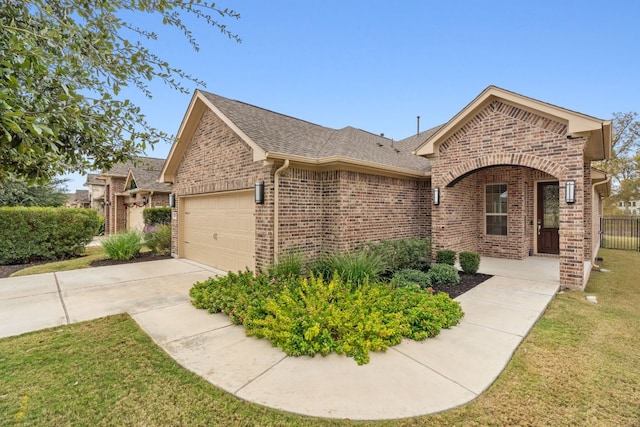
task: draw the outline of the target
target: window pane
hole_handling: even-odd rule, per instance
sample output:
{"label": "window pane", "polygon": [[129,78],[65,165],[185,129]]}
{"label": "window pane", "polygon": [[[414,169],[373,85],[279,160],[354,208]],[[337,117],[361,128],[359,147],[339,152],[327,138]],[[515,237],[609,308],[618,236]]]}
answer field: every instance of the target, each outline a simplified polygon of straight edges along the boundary
{"label": "window pane", "polygon": [[543,198],[544,196],[543,205],[543,228],[559,228],[559,187],[556,185],[546,185],[543,190]]}
{"label": "window pane", "polygon": [[502,215],[498,216],[488,215],[486,218],[486,234],[491,235],[507,235],[507,216]]}

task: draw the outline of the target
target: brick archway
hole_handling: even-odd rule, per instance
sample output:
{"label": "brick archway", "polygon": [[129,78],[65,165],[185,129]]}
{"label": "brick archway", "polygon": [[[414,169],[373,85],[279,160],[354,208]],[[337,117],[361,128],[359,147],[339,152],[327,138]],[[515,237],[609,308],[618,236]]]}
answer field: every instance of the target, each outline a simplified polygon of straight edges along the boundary
{"label": "brick archway", "polygon": [[567,168],[553,161],[528,154],[515,154],[491,154],[461,163],[450,168],[450,170],[442,174],[442,182],[444,186],[451,187],[463,178],[477,170],[493,166],[509,165],[514,166],[522,166],[540,170],[558,178],[559,181],[563,181],[566,177],[568,172]]}

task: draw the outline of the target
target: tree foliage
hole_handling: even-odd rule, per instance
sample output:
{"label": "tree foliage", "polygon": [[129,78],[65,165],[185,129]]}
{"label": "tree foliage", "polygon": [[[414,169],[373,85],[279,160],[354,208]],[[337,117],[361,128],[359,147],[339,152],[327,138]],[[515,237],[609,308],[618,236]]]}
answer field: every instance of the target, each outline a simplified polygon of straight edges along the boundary
{"label": "tree foliage", "polygon": [[[240,41],[219,19],[239,18],[239,13],[199,0],[103,0],[88,2],[76,0],[4,0],[0,9],[0,182],[11,176],[43,181],[59,174],[106,168],[143,152],[145,148],[170,137],[149,124],[138,106],[120,95],[122,88],[135,87],[151,98],[149,83],[160,80],[175,91],[187,92],[184,82],[204,84],[181,69],[172,66],[146,47],[143,43],[159,39],[157,34],[135,25],[135,17],[144,14],[157,16],[163,24],[179,29],[194,49],[198,50],[198,44],[185,22],[186,17],[197,18],[231,38]],[[131,16],[132,21],[126,20],[121,16]]]}
{"label": "tree foliage", "polygon": [[637,112],[628,112],[626,113],[614,113],[612,121],[613,126],[612,145],[612,153],[610,159],[597,163],[596,167],[600,168],[611,175],[616,200],[621,201],[627,201],[640,198],[640,123]]}
{"label": "tree foliage", "polygon": [[64,180],[58,179],[52,179],[51,181],[38,185],[31,185],[27,182],[23,180],[13,179],[6,179],[0,183],[0,207],[15,207],[19,206],[28,207],[62,207],[67,200],[67,189]]}

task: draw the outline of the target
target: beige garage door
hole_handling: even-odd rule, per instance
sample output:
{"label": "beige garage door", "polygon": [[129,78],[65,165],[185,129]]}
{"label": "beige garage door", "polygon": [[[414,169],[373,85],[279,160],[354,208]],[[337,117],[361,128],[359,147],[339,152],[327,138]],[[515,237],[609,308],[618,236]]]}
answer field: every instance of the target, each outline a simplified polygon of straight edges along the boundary
{"label": "beige garage door", "polygon": [[255,203],[253,199],[253,191],[182,198],[182,256],[225,271],[241,271],[247,268],[254,270],[255,264]]}

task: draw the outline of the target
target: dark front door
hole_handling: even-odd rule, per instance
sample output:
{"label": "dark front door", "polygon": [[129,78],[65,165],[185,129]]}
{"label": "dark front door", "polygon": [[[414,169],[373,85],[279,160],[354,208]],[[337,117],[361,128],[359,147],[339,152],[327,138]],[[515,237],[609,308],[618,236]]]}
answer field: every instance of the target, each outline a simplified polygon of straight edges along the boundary
{"label": "dark front door", "polygon": [[545,182],[543,183],[538,183],[537,190],[537,253],[559,254],[559,185],[557,182],[551,183]]}

